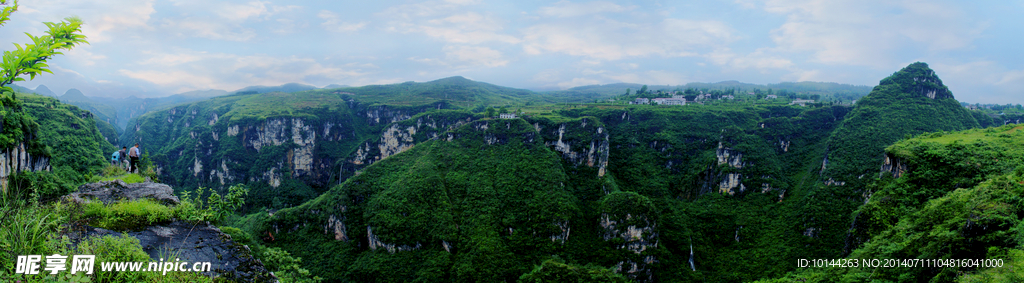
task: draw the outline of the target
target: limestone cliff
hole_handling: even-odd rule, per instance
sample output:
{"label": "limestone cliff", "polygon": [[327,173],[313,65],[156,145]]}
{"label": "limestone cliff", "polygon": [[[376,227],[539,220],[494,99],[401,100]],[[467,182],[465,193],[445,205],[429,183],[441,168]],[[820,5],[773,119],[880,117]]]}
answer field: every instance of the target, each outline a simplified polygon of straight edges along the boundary
{"label": "limestone cliff", "polygon": [[[471,122],[476,118],[473,114],[463,111],[441,110],[424,113],[399,122],[392,123],[384,129],[378,138],[363,142],[352,154],[347,161],[349,170],[357,170],[375,162],[404,151],[419,143],[438,138],[443,133],[467,123]],[[367,113],[377,113],[381,110],[374,110]]]}
{"label": "limestone cliff", "polygon": [[622,242],[616,248],[631,252],[616,264],[616,271],[622,273],[639,282],[654,282],[651,267],[657,260],[651,253],[659,246],[659,237],[657,219],[657,213],[651,201],[647,198],[633,192],[616,192],[604,197],[601,202],[601,211],[599,225],[603,231],[602,237],[606,242],[615,239]]}
{"label": "limestone cliff", "polygon": [[567,122],[555,122],[545,119],[527,119],[543,137],[547,146],[560,153],[563,159],[572,166],[584,166],[597,168],[596,177],[603,177],[607,172],[610,149],[609,134],[607,129],[598,119],[591,117],[585,117]]}
{"label": "limestone cliff", "polygon": [[49,156],[34,155],[27,151],[25,143],[21,142],[15,147],[0,151],[0,188],[7,192],[9,176],[19,172],[30,171],[50,171]]}

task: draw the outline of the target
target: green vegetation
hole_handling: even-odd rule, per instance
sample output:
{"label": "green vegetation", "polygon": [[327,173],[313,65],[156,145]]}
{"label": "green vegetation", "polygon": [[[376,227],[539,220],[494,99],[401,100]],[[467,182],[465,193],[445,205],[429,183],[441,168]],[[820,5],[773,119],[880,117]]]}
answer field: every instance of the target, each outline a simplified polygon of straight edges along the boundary
{"label": "green vegetation", "polygon": [[205,202],[202,198],[205,193],[205,189],[201,187],[192,194],[194,192],[185,191],[181,193],[181,203],[174,208],[174,213],[177,218],[195,223],[206,221],[214,223],[220,223],[225,220],[242,206],[245,202],[245,197],[248,193],[249,189],[241,185],[235,185],[228,188],[228,193],[223,196],[215,192],[211,191]]}
{"label": "green vegetation", "polygon": [[[9,282],[21,281],[26,282],[211,282],[209,278],[196,273],[174,272],[162,277],[159,273],[143,272],[96,272],[92,275],[63,273],[56,275],[43,274],[37,275],[14,274],[17,255],[43,255],[60,254],[64,255],[89,254],[97,255],[96,262],[109,261],[150,261],[149,256],[144,252],[137,239],[126,235],[116,237],[112,236],[94,237],[72,246],[67,237],[62,234],[66,229],[65,224],[81,220],[83,209],[58,202],[47,204],[32,203],[22,199],[5,199],[0,205],[0,246],[0,281]],[[151,204],[124,204],[119,212],[138,213],[132,207],[162,208],[165,213],[168,208],[161,205]],[[111,223],[112,219],[99,219],[104,223]],[[130,220],[119,223],[131,224]]]}
{"label": "green vegetation", "polygon": [[1024,259],[1023,229],[1024,203],[1021,198],[1024,192],[1024,147],[1019,142],[1024,136],[1023,126],[1009,125],[1000,128],[979,129],[953,133],[930,133],[899,142],[887,148],[887,154],[904,166],[898,179],[888,172],[869,187],[874,190],[869,202],[857,211],[852,234],[866,240],[845,258],[852,259],[998,259],[1005,265],[1001,267],[898,267],[815,268],[801,270],[775,282],[860,282],[869,280],[935,282],[1012,282],[1024,278],[1018,269]]}
{"label": "green vegetation", "polygon": [[[21,75],[28,75],[31,79],[43,73],[52,73],[45,62],[53,56],[63,54],[61,50],[69,50],[76,46],[87,42],[81,32],[82,21],[75,17],[70,17],[59,23],[43,22],[48,28],[45,35],[37,36],[25,33],[33,42],[24,45],[16,44],[17,50],[4,51],[2,63],[0,63],[0,93],[14,92],[12,88],[5,86],[14,82],[26,80]],[[13,5],[5,7],[0,11],[0,26],[10,20],[10,15],[20,7],[15,0]],[[6,5],[8,0],[0,0],[0,4]]]}
{"label": "green vegetation", "polygon": [[961,107],[941,81],[925,63],[918,62],[910,65],[896,73],[882,80],[869,95],[860,101],[841,127],[836,130],[829,142],[829,154],[823,169],[824,178],[833,178],[838,181],[853,182],[862,175],[875,172],[882,157],[884,147],[908,135],[915,135],[927,132],[964,130],[979,127],[974,117]]}
{"label": "green vegetation", "polygon": [[143,199],[144,200],[124,201],[117,202],[109,205],[105,205],[101,202],[91,202],[85,205],[83,215],[87,219],[92,218],[89,224],[98,227],[119,231],[134,230],[156,224],[167,222],[172,217],[172,209],[168,207],[151,200]]}
{"label": "green vegetation", "polygon": [[519,278],[518,282],[526,283],[531,282],[541,283],[544,282],[577,282],[581,283],[590,282],[630,282],[627,278],[609,269],[590,265],[582,266],[567,264],[560,260],[556,259],[548,259],[537,266],[529,273],[525,274]]}
{"label": "green vegetation", "polygon": [[[104,162],[116,148],[103,139],[105,126],[86,111],[48,98],[24,94],[3,96],[5,146],[23,145],[31,153],[49,157],[54,170],[11,175],[12,192],[4,195],[0,233],[0,279],[23,279],[9,275],[12,251],[41,254],[64,250],[60,226],[73,221],[123,232],[177,220],[218,223],[236,242],[247,245],[283,282],[506,281],[627,282],[631,280],[678,282],[813,281],[952,281],[1019,280],[1019,273],[1005,268],[798,268],[797,258],[1000,258],[1010,267],[1024,266],[1020,216],[1024,177],[1024,127],[1008,126],[953,133],[949,131],[1001,124],[996,118],[1016,114],[1011,106],[995,117],[987,110],[969,111],[959,106],[928,66],[917,62],[887,78],[855,107],[829,102],[859,98],[857,87],[811,83],[782,84],[748,89],[738,82],[671,90],[637,85],[603,94],[623,85],[583,88],[550,97],[454,77],[431,82],[289,92],[241,93],[166,107],[134,119],[118,140],[143,146],[142,174],[126,174]],[[138,183],[148,177],[172,183],[182,202],[174,207],[143,200],[68,206],[50,201],[86,181],[115,180]],[[621,100],[677,94],[737,97],[684,106],[626,105]],[[137,257],[138,245],[125,238],[93,239],[85,247],[123,258]],[[768,93],[785,98],[814,98],[830,101],[804,107],[787,105],[786,99],[763,99]],[[570,100],[585,97],[598,100],[617,96],[618,102],[579,104]],[[131,273],[110,281],[160,280]],[[524,117],[498,120],[493,115],[512,112]],[[879,167],[888,157],[889,166],[879,179]]]}
{"label": "green vegetation", "polygon": [[541,102],[545,98],[531,91],[498,86],[490,84],[468,80],[460,76],[456,76],[423,83],[408,82],[399,84],[385,85],[373,85],[361,87],[313,91],[320,93],[344,93],[363,103],[409,106],[429,104],[441,101],[464,107],[470,107],[478,105],[501,105],[512,103]]}

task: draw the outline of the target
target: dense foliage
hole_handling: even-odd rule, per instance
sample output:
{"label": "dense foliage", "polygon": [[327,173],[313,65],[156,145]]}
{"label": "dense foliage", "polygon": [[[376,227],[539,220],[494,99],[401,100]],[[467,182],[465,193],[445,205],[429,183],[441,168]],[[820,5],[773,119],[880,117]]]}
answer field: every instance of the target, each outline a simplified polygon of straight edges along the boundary
{"label": "dense foliage", "polygon": [[[883,174],[870,188],[875,190],[869,201],[857,211],[852,233],[866,240],[846,258],[853,259],[999,259],[1003,267],[949,266],[819,268],[803,269],[776,282],[859,282],[873,280],[908,282],[1015,282],[1024,278],[1017,269],[1024,263],[1023,239],[1024,193],[1024,147],[1019,141],[1024,139],[1024,126],[1008,125],[1003,127],[965,131],[956,133],[930,133],[899,142],[887,148],[887,154],[906,166]],[[892,176],[900,172],[898,179]]]}
{"label": "dense foliage", "polygon": [[882,159],[884,147],[909,135],[915,135],[927,132],[963,130],[980,127],[975,118],[954,99],[948,89],[925,63],[917,62],[882,80],[867,97],[858,101],[856,107],[842,125],[830,138],[828,156],[823,165],[823,173],[825,177],[845,182],[856,182],[862,175],[877,172],[878,162]]}
{"label": "dense foliage", "polygon": [[[47,203],[44,196],[5,201],[3,234],[18,240],[0,240],[0,250],[46,252],[59,249],[59,224],[74,221],[124,231],[177,219],[224,224],[223,231],[245,245],[285,282],[347,281],[354,282],[604,281],[737,282],[776,278],[781,281],[895,281],[1014,280],[1020,276],[1004,269],[964,268],[868,269],[807,269],[796,266],[799,258],[963,258],[973,256],[1005,259],[1010,266],[1024,266],[1020,217],[1024,127],[1009,126],[952,133],[947,131],[1001,124],[995,118],[1012,118],[1015,113],[966,112],[924,63],[915,63],[887,78],[855,107],[822,103],[804,107],[762,99],[762,89],[738,99],[683,106],[628,105],[611,103],[578,105],[526,105],[546,101],[530,92],[479,83],[456,77],[431,82],[280,93],[239,93],[160,109],[131,121],[119,141],[141,144],[152,173],[124,175],[115,167],[102,168],[107,177],[94,177],[115,147],[103,140],[104,124],[95,124],[90,113],[48,98],[20,94],[4,101],[4,141],[25,142],[30,151],[52,155],[53,172],[20,173],[10,179],[55,197],[88,180],[158,178],[174,185],[183,203],[172,207],[145,201],[91,204],[75,209]],[[124,239],[105,239],[95,245],[124,245],[110,254],[129,257],[137,245]],[[514,119],[496,119],[483,105],[526,116]],[[685,94],[739,92],[737,85],[719,90],[678,90]],[[641,87],[631,96],[669,95]],[[849,94],[850,86],[835,86],[834,98]],[[780,96],[813,95],[773,89]],[[830,86],[797,83],[792,89]],[[247,215],[233,215],[241,207]]]}

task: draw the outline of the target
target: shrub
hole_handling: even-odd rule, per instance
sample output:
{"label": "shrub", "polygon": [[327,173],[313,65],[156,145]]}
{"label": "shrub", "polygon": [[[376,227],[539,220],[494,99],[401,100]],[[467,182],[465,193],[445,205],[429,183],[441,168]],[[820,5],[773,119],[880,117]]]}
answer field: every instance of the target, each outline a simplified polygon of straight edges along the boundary
{"label": "shrub", "polygon": [[545,261],[540,265],[535,267],[531,272],[524,274],[519,278],[518,282],[622,282],[630,282],[627,278],[620,274],[616,273],[610,269],[591,265],[581,266],[565,263],[559,259],[550,259]]}
{"label": "shrub", "polygon": [[24,171],[17,174],[12,175],[10,179],[10,188],[11,194],[18,195],[36,200],[52,200],[75,191],[74,181],[64,178],[60,171],[54,172],[40,171],[38,172]]}
{"label": "shrub", "polygon": [[109,164],[103,168],[100,175],[106,177],[123,175],[127,171],[122,168],[121,167],[116,165]]}
{"label": "shrub", "polygon": [[134,262],[150,262],[148,254],[143,251],[138,239],[128,235],[123,234],[117,237],[113,236],[92,237],[78,244],[77,251],[73,254],[87,254],[96,255],[96,266],[94,266],[94,276],[97,282],[148,282],[158,273],[144,272],[98,272],[100,262],[113,262],[117,261]]}
{"label": "shrub", "polygon": [[211,190],[209,195],[205,201],[201,198],[207,189],[202,187],[193,192],[183,192],[180,198],[181,202],[174,209],[173,213],[177,218],[191,222],[209,221],[210,222],[219,223],[224,220],[245,203],[244,197],[248,194],[249,189],[242,185],[234,185],[228,188],[228,194],[223,196]]}
{"label": "shrub", "polygon": [[109,205],[105,205],[100,202],[91,202],[86,204],[83,216],[87,219],[92,218],[89,223],[95,226],[118,231],[128,230],[132,230],[154,224],[168,221],[174,214],[171,208],[151,200],[147,199],[127,201],[117,202]]}

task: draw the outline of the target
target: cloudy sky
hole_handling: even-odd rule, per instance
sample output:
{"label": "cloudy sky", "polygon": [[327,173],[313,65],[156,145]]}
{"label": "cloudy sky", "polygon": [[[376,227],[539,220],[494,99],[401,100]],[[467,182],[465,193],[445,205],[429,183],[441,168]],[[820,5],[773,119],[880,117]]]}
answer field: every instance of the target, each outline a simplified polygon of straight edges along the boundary
{"label": "cloudy sky", "polygon": [[[194,90],[213,89],[233,90],[252,85],[277,85],[296,81],[321,87],[329,84],[360,85],[432,80],[456,75],[500,85],[538,90],[561,89],[584,85],[623,82],[670,85],[731,80],[761,84],[788,81],[822,81],[873,86],[884,77],[915,61],[928,62],[959,100],[975,103],[1024,103],[1024,58],[1021,54],[1024,0],[1006,1],[832,0],[640,1],[487,1],[481,0],[325,1],[96,0],[24,0],[10,22],[0,29],[1,42],[27,42],[24,32],[41,35],[45,22],[76,15],[85,21],[84,32],[90,42],[50,61],[54,72],[19,85],[33,88],[43,83],[59,94],[76,87],[89,96],[160,96]],[[0,49],[11,50],[14,45],[3,43]]]}

